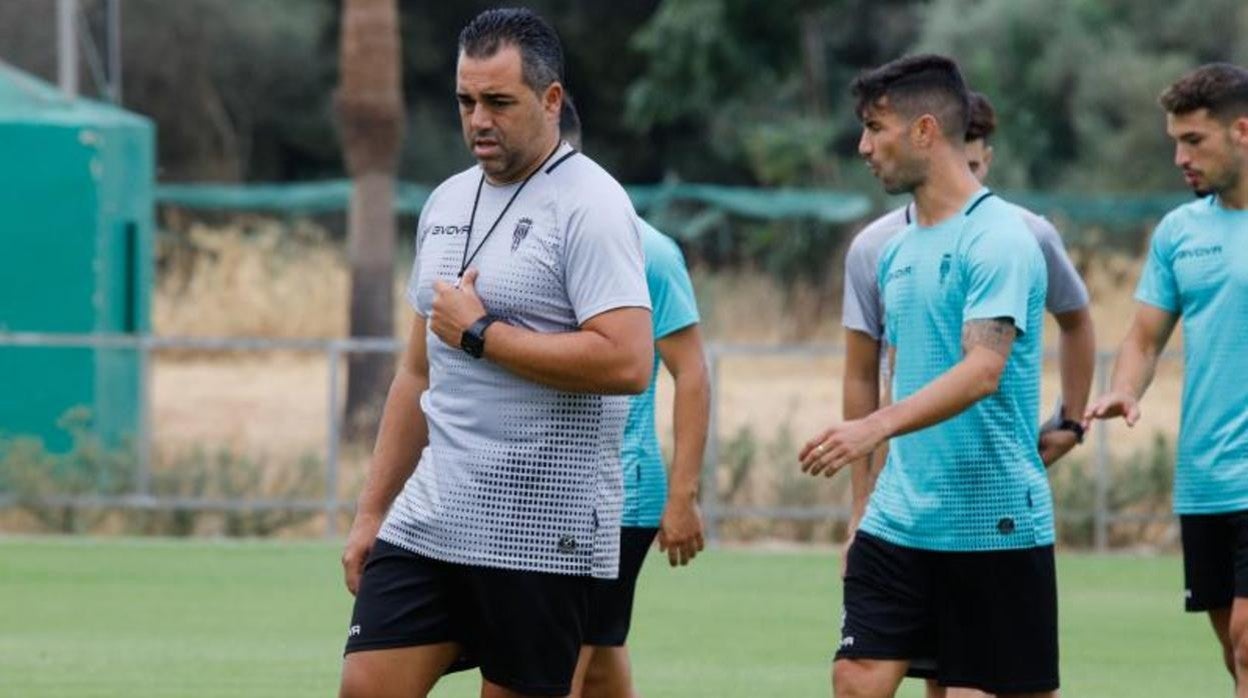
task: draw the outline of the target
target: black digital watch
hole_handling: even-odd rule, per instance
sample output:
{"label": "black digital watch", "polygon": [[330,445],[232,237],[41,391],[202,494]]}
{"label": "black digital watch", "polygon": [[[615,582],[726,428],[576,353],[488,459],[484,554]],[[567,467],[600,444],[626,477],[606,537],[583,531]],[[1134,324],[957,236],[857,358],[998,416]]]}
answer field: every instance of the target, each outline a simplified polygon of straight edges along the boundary
{"label": "black digital watch", "polygon": [[492,324],[502,318],[487,314],[477,320],[461,334],[460,348],[471,357],[478,359],[484,354],[485,346],[485,331]]}

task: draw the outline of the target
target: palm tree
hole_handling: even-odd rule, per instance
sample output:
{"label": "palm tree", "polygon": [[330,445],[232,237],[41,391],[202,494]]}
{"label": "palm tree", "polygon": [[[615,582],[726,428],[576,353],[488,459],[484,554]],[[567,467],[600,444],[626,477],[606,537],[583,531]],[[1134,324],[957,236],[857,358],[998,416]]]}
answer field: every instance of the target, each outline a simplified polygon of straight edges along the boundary
{"label": "palm tree", "polygon": [[[352,337],[392,337],[392,299],[395,228],[394,199],[395,177],[405,118],[401,86],[400,32],[396,0],[344,0],[341,11],[340,82],[334,98],[338,129],[349,174],[353,183],[348,225],[348,246],[351,275],[350,331]],[[386,354],[353,354],[349,361],[345,427],[347,435],[371,434],[393,370],[393,360]]]}

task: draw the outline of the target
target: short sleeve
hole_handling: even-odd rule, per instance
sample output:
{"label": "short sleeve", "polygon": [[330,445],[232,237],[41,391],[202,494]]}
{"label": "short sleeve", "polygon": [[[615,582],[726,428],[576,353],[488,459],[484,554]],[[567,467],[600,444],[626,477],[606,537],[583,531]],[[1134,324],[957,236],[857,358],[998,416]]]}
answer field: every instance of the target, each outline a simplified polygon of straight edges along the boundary
{"label": "short sleeve", "polygon": [[1082,309],[1088,305],[1089,299],[1086,287],[1068,254],[1060,235],[1050,222],[1038,216],[1028,222],[1039,244],[1045,261],[1048,283],[1046,298],[1046,309],[1054,315]]}
{"label": "short sleeve", "polygon": [[[875,292],[877,296],[882,298],[883,293],[881,280],[885,278],[892,258],[896,250],[896,241],[889,243],[882,252],[875,266],[874,276]],[[885,313],[882,322],[884,339],[882,343],[896,347],[898,331],[895,313]],[[880,306],[884,306],[881,301]]]}
{"label": "short sleeve", "polygon": [[1168,217],[1159,224],[1154,232],[1136,291],[1135,298],[1140,301],[1157,307],[1172,313],[1180,313],[1179,292],[1172,265],[1172,250],[1173,244]]}
{"label": "short sleeve", "polygon": [[[1017,234],[1011,234],[1011,230],[994,230],[982,233],[971,239],[964,253],[963,272],[965,276],[966,294],[963,310],[963,322],[1009,317],[1021,335],[1027,330],[1029,298],[1039,256],[1034,239],[1019,226]],[[1031,246],[1032,254],[1027,254],[1026,246]]]}
{"label": "short sleeve", "polygon": [[578,326],[600,313],[624,307],[651,308],[646,283],[638,218],[625,194],[621,191],[579,204],[571,213],[567,222],[564,267],[566,289]]}
{"label": "short sleeve", "polygon": [[428,310],[422,310],[420,303],[420,266],[422,259],[421,251],[428,232],[427,213],[432,210],[434,198],[437,194],[436,190],[426,201],[419,216],[414,237],[414,255],[405,293],[406,300],[417,314],[423,317],[427,316]]}
{"label": "short sleeve", "polygon": [[842,314],[842,324],[845,328],[862,332],[878,341],[884,333],[884,324],[878,278],[879,262],[877,251],[869,242],[866,235],[859,233],[851,243],[846,254]]}
{"label": "short sleeve", "polygon": [[654,338],[658,340],[699,322],[699,315],[692,283],[682,253],[677,245],[657,231],[643,229],[646,277],[653,313]]}

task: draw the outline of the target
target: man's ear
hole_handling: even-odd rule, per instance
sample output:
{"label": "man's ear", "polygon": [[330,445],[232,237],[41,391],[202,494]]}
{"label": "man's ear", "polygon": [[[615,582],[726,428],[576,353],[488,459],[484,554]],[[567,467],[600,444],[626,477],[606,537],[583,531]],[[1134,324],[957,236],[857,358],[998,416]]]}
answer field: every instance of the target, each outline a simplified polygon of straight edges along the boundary
{"label": "man's ear", "polygon": [[559,81],[553,81],[545,90],[542,96],[543,107],[549,116],[552,114],[557,121],[561,113],[564,96],[564,89],[562,85]]}
{"label": "man's ear", "polygon": [[927,148],[933,144],[939,135],[940,131],[940,124],[934,115],[928,113],[920,116],[911,124],[910,131],[911,141],[916,147]]}
{"label": "man's ear", "polygon": [[1248,148],[1248,115],[1237,117],[1231,124],[1230,131],[1233,142],[1241,148]]}

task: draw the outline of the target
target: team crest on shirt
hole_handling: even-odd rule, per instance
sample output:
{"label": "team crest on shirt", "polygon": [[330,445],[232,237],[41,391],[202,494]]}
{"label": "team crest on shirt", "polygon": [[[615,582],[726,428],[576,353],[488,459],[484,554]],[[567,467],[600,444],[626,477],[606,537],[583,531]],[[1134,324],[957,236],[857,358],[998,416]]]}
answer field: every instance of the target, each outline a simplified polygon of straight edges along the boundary
{"label": "team crest on shirt", "polygon": [[518,220],[513,233],[513,238],[511,248],[512,252],[515,252],[527,236],[530,230],[533,221],[530,218],[525,217]]}
{"label": "team crest on shirt", "polygon": [[952,253],[944,253],[941,260],[939,268],[939,280],[940,284],[944,284],[946,278],[952,267]]}

